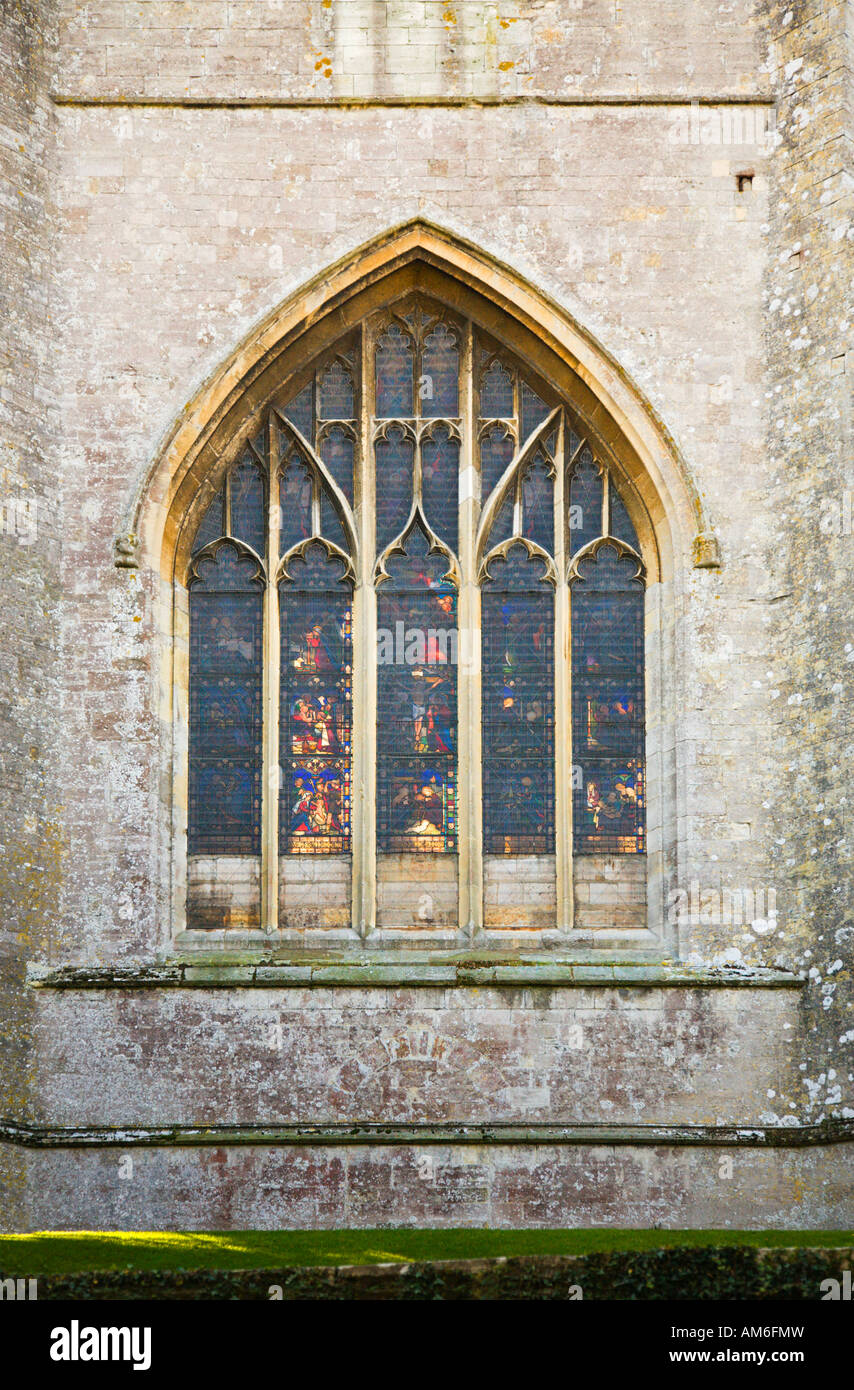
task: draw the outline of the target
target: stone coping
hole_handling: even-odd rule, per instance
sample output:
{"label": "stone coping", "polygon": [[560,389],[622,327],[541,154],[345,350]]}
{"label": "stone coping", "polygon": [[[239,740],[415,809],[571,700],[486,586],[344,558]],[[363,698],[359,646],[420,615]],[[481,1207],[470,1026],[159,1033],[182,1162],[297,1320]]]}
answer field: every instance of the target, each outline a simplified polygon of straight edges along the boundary
{"label": "stone coping", "polygon": [[361,988],[416,987],[548,986],[553,987],[727,988],[802,989],[805,978],[777,968],[694,967],[670,961],[582,960],[564,955],[483,953],[361,952],[335,958],[328,953],[291,953],[287,956],[222,951],[207,955],[194,953],[157,962],[104,965],[29,965],[26,982],[33,988],[82,990],[184,988],[356,987]]}

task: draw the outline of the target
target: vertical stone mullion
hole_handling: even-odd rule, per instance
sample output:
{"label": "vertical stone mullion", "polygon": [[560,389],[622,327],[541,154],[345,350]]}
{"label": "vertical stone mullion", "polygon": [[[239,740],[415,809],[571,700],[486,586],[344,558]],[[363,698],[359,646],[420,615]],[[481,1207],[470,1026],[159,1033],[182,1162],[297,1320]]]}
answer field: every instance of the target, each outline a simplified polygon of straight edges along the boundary
{"label": "vertical stone mullion", "polygon": [[571,596],[567,578],[568,570],[565,453],[565,415],[561,412],[555,457],[554,540],[556,569],[554,662],[555,678],[555,776],[556,926],[562,933],[572,929],[574,916],[572,838],[573,831],[572,776],[571,659]]}
{"label": "vertical stone mullion", "polygon": [[460,515],[459,519],[461,582],[458,621],[458,819],[459,927],[472,939],[483,927],[481,675],[480,649],[481,627],[481,595],[477,580],[475,546],[479,509],[479,471],[476,460],[476,421],[474,397],[474,348],[472,324],[468,320],[464,340],[461,404],[462,419],[459,484]]}
{"label": "vertical stone mullion", "polygon": [[373,333],[366,322],[361,330],[360,443],[356,462],[355,503],[359,550],[353,608],[353,717],[351,815],[352,853],[352,926],[365,939],[376,927],[376,725],[377,701],[376,641],[377,608],[373,576],[375,553],[375,475],[373,456],[374,375],[373,370]]}
{"label": "vertical stone mullion", "polygon": [[279,598],[277,576],[279,558],[280,518],[278,491],[278,444],[277,429],[272,410],[267,423],[267,575],[264,597],[262,715],[263,721],[262,762],[261,925],[268,932],[276,931],[279,923],[279,891],[278,876],[279,854],[278,832],[280,784],[279,763],[280,637]]}

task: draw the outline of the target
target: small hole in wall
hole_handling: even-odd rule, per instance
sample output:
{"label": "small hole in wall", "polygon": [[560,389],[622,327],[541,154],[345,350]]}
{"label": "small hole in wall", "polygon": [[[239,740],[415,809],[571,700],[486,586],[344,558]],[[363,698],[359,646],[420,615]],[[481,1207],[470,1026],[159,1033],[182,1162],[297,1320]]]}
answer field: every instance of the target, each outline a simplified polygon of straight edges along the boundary
{"label": "small hole in wall", "polygon": [[735,176],[737,185],[737,191],[740,193],[751,190],[754,176],[754,171],[737,172]]}

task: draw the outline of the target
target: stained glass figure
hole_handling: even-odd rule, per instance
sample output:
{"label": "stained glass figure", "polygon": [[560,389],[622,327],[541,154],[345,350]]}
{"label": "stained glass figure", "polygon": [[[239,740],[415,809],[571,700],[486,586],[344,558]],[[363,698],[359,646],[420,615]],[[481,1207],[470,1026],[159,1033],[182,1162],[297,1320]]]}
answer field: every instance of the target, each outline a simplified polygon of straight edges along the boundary
{"label": "stained glass figure", "polygon": [[515,416],[513,372],[496,359],[483,372],[480,385],[480,416],[484,419],[510,419]]}
{"label": "stained glass figure", "polygon": [[458,543],[459,440],[454,439],[447,425],[432,426],[431,435],[422,437],[421,448],[422,474],[422,498],[427,522],[451,550],[456,551]]}
{"label": "stained glass figure", "polygon": [[542,453],[538,453],[524,475],[522,482],[522,497],[523,511],[522,534],[543,548],[548,553],[552,553],[554,541],[553,484],[549,463]]}
{"label": "stained glass figure", "polygon": [[376,351],[376,414],[378,418],[410,418],[414,416],[413,399],[415,355],[413,340],[396,324],[392,322],[379,339]]}
{"label": "stained glass figure", "polygon": [[630,546],[639,553],[640,549],[637,535],[621,497],[611,480],[609,484],[609,533]]}
{"label": "stained glass figure", "polygon": [[455,418],[459,411],[459,347],[455,333],[445,323],[438,323],[427,333],[422,346],[419,384],[420,414],[426,418]]}
{"label": "stained glass figure", "polygon": [[242,459],[232,471],[230,479],[231,513],[231,534],[249,546],[262,558],[265,553],[266,533],[265,478],[262,469],[250,456]]}
{"label": "stained glass figure", "polygon": [[355,394],[352,374],[337,360],[332,362],[320,378],[318,395],[319,399],[319,417],[325,420],[350,420],[354,418],[354,402]]}
{"label": "stained glass figure", "polygon": [[456,806],[457,652],[456,590],[444,577],[448,562],[445,556],[429,553],[429,539],[419,526],[407,538],[405,554],[392,556],[387,563],[390,578],[380,585],[378,599],[377,831],[379,852],[454,852],[457,844]]}
{"label": "stained glass figure", "polygon": [[188,853],[192,855],[247,855],[260,853],[262,729],[261,684],[263,597],[258,562],[226,540],[211,556],[203,556],[196,564],[197,575],[189,584],[190,649],[189,670],[189,754]]}
{"label": "stained glass figure", "polygon": [[383,548],[399,535],[407,521],[411,507],[413,484],[414,442],[401,426],[390,425],[384,437],[376,441],[376,526],[378,547]]}
{"label": "stained glass figure", "polygon": [[579,564],[579,576],[572,588],[572,690],[573,746],[577,774],[573,781],[575,853],[583,854],[643,853],[645,849],[644,711],[644,590],[636,559],[621,554],[616,546],[605,543]]}
{"label": "stained glass figure", "polygon": [[343,580],[344,562],[329,557],[324,546],[315,542],[289,563],[290,580],[284,579],[279,585],[281,642],[280,729],[281,786],[279,802],[279,841],[281,854],[333,854],[350,850],[352,737],[352,670],[351,585]]}
{"label": "stained glass figure", "polygon": [[602,535],[603,478],[596,466],[590,447],[585,447],[574,467],[570,482],[569,538],[571,555],[575,555],[584,546]]}
{"label": "stained glass figure", "polygon": [[522,545],[510,547],[507,559],[493,559],[482,597],[483,660],[482,679],[483,817],[484,851],[493,854],[540,854],[554,851],[554,698],[553,591],[543,578],[543,561],[530,558]]}
{"label": "stained glass figure", "polygon": [[481,498],[484,503],[488,500],[490,494],[508,468],[514,456],[515,444],[513,437],[501,425],[495,425],[484,432],[480,444],[481,472]]}

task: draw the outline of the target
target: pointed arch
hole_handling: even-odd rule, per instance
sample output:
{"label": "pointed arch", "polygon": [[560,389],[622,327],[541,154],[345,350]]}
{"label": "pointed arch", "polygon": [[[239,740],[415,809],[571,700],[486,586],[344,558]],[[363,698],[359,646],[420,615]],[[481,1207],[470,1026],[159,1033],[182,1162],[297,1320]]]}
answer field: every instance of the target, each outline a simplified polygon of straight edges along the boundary
{"label": "pointed arch", "polygon": [[377,306],[410,289],[420,289],[461,309],[498,341],[531,362],[560,397],[571,401],[585,432],[623,483],[624,498],[640,540],[649,577],[661,579],[686,566],[715,567],[720,563],[718,543],[702,497],[671,435],[641,392],[606,349],[559,304],[505,264],[436,224],[416,217],[358,247],[275,308],[194,394],[130,499],[116,545],[116,563],[125,568],[139,563],[170,579],[187,557],[181,554],[180,536],[190,515],[212,497],[230,461],[229,452],[251,419],[260,415],[276,391]]}
{"label": "pointed arch", "polygon": [[[370,785],[377,768],[377,689],[363,668],[375,634],[386,559],[418,524],[450,565],[459,642],[481,632],[481,584],[492,579],[490,563],[518,544],[546,566],[553,627],[555,728],[551,731],[556,777],[550,821],[560,827],[554,867],[537,871],[557,880],[556,930],[563,935],[573,926],[570,771],[575,775],[569,715],[570,590],[577,569],[563,521],[556,521],[551,542],[536,520],[528,527],[524,489],[528,473],[549,459],[554,518],[565,517],[576,458],[587,457],[601,481],[601,527],[595,514],[592,535],[624,551],[627,542],[609,535],[610,490],[615,484],[621,531],[633,537],[646,584],[649,615],[664,581],[692,565],[717,565],[717,544],[690,472],[646,400],[603,348],[563,308],[507,266],[434,224],[414,219],[357,249],[278,307],[195,394],[139,487],[117,548],[117,565],[140,565],[161,583],[158,628],[163,644],[164,723],[170,724],[171,827],[162,837],[173,860],[173,919],[180,924],[188,867],[181,850],[187,795],[186,643],[193,537],[218,496],[230,497],[228,480],[242,449],[261,439],[257,462],[267,475],[268,554],[279,556],[264,593],[264,716],[262,840],[270,852],[261,860],[259,925],[276,924],[281,881],[276,876],[278,793],[267,775],[279,765],[280,730],[270,711],[278,700],[281,642],[276,584],[288,578],[287,563],[316,541],[343,564],[354,591],[346,622],[360,660],[353,665],[352,726],[362,731],[353,745],[352,786]],[[461,329],[458,415],[447,419],[413,404],[413,418],[375,418],[374,363],[368,359],[374,328],[395,304],[435,305]],[[453,704],[459,715],[459,801],[453,802],[460,873],[436,863],[447,898],[448,941],[459,931],[474,940],[484,928],[480,673],[476,663],[461,669]],[[343,486],[299,424],[282,414],[282,401],[296,402],[323,373],[341,374],[344,351],[365,391],[350,419],[319,421],[317,429],[346,428],[362,461],[361,489]],[[412,435],[414,495],[390,543],[373,550],[377,490],[368,459],[387,427]],[[419,449],[440,428],[458,445],[460,535],[457,555],[435,533],[422,499]],[[353,860],[351,912],[346,916],[355,941],[378,928],[377,842],[370,794],[353,798],[360,848]],[[312,534],[279,552],[278,434],[293,441],[313,480]],[[482,364],[512,362],[514,407],[507,417],[504,394],[480,402]],[[505,432],[480,515],[476,458],[484,430]],[[319,533],[319,494],[328,499],[341,527],[337,542]],[[665,822],[663,807],[653,801],[666,778],[659,768],[650,777],[650,800],[658,826]],[[656,832],[654,854],[663,866],[673,836]],[[653,620],[648,625],[658,661],[661,641]],[[525,717],[539,729],[534,701]]]}

